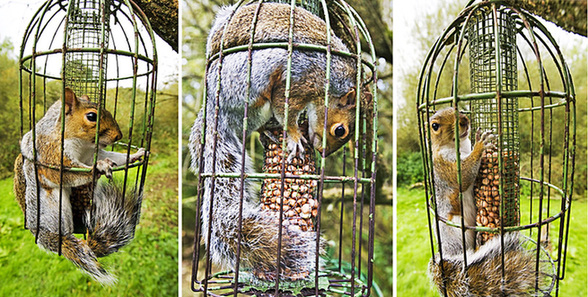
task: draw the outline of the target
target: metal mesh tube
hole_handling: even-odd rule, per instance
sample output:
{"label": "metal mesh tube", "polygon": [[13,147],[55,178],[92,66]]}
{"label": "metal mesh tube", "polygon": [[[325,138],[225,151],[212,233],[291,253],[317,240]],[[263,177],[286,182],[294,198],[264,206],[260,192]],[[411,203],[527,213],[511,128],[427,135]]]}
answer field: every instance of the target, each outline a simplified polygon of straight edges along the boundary
{"label": "metal mesh tube", "polygon": [[[517,98],[502,98],[501,92],[517,90],[516,28],[510,10],[500,9],[494,12],[489,8],[481,10],[473,16],[474,20],[468,24],[467,31],[469,45],[471,86],[471,93],[478,93],[497,92],[495,98],[488,100],[473,100],[471,103],[473,132],[479,129],[483,131],[490,130],[497,135],[495,142],[497,151],[487,151],[484,155],[475,188],[476,203],[478,209],[477,224],[486,227],[515,226],[519,224],[519,136],[518,129],[519,123]],[[485,232],[478,232],[478,243],[485,243],[492,235]],[[503,206],[501,210],[501,201]]]}
{"label": "metal mesh tube", "polygon": [[[69,49],[91,48],[104,49],[108,47],[109,39],[109,5],[105,3],[110,1],[96,0],[74,0],[73,6],[68,17],[67,35],[68,35],[66,44]],[[66,53],[65,80],[66,86],[72,88],[76,94],[84,94],[89,96],[93,100],[97,100],[103,97],[106,81],[106,66],[107,54],[99,52],[80,52],[74,51]]]}

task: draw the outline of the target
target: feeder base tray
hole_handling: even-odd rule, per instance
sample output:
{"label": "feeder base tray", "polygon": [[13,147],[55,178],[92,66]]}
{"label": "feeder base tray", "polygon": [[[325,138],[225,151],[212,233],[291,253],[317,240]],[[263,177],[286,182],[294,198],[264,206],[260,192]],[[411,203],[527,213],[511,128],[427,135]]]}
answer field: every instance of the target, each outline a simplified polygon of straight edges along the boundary
{"label": "feeder base tray", "polygon": [[[316,296],[314,273],[308,280],[290,281],[280,281],[280,292],[275,296],[275,282],[265,281],[261,281],[253,277],[251,273],[247,271],[243,271],[239,273],[240,282],[239,283],[238,296],[283,297]],[[351,276],[337,271],[324,270],[319,272],[319,296],[351,296]],[[232,295],[234,288],[234,273],[231,271],[224,271],[212,275],[208,280],[207,296],[223,296]],[[367,296],[367,285],[363,282],[356,278],[354,284],[354,296]],[[197,292],[203,292],[204,288],[203,281],[199,281],[195,286]]]}

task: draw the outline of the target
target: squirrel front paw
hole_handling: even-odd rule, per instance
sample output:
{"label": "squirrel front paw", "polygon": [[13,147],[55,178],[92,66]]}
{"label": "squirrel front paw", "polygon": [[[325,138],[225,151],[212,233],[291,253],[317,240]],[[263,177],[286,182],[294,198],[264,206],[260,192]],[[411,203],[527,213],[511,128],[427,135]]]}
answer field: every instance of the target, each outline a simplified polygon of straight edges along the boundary
{"label": "squirrel front paw", "polygon": [[297,137],[288,136],[287,144],[287,148],[289,153],[287,160],[288,163],[290,163],[294,157],[298,157],[303,158],[305,149],[304,148],[304,143],[307,143],[307,140],[301,135],[300,134],[297,140],[295,138]]}
{"label": "squirrel front paw", "polygon": [[98,160],[96,164],[96,171],[97,169],[99,174],[104,174],[107,178],[111,179],[112,177],[112,167],[116,166],[115,162],[107,158],[102,160]]}
{"label": "squirrel front paw", "polygon": [[148,154],[146,150],[143,148],[139,148],[139,150],[135,153],[129,156],[129,163],[132,163],[139,160]]}
{"label": "squirrel front paw", "polygon": [[483,132],[479,127],[476,133],[476,143],[480,143],[480,141],[483,145],[484,149],[495,149],[495,144],[492,142],[495,138],[495,136],[490,129]]}

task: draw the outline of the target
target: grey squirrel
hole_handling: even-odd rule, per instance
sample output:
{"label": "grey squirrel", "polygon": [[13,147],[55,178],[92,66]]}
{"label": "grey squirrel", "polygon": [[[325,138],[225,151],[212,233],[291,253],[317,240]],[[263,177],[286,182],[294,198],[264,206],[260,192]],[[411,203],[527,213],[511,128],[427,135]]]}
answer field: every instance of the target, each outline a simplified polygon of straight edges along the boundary
{"label": "grey squirrel", "polygon": [[[83,222],[88,231],[86,241],[72,235],[74,227],[72,211],[72,200],[87,198],[77,196],[90,195],[93,179],[93,172],[75,172],[64,169],[62,184],[62,209],[59,208],[61,145],[61,123],[62,101],[58,100],[50,107],[42,118],[35,125],[36,157],[33,152],[33,138],[32,131],[26,132],[21,142],[21,153],[15,161],[14,189],[17,202],[25,215],[26,225],[34,235],[38,232],[37,245],[51,252],[59,252],[59,237],[61,233],[61,253],[81,270],[103,284],[112,284],[117,279],[97,262],[97,258],[109,255],[128,243],[133,238],[135,227],[139,220],[141,197],[134,191],[126,191],[123,204],[123,191],[120,186],[100,181],[95,183],[92,208],[85,210]],[[77,97],[71,89],[65,88],[65,109],[64,154],[63,162],[64,168],[92,168],[95,148],[96,125],[98,120],[98,105],[88,100],[87,96]],[[102,149],[122,138],[122,134],[116,122],[107,110],[101,109],[100,114],[99,148],[96,169],[98,175],[112,176],[112,167],[134,162],[145,156],[145,150],[141,149],[127,158],[127,154],[108,151]],[[61,232],[59,228],[59,217],[61,211]],[[35,159],[39,164],[36,170],[34,164]]]}
{"label": "grey squirrel", "polygon": [[[496,236],[478,248],[475,247],[475,231],[467,229],[465,233],[467,260],[467,270],[464,271],[464,253],[462,232],[460,228],[450,226],[440,221],[439,226],[443,263],[438,255],[429,262],[429,274],[442,296],[444,285],[448,296],[452,297],[479,296],[532,296],[535,291],[535,255],[523,248],[518,232],[504,234],[505,282],[502,286],[501,236]],[[458,182],[455,143],[455,108],[449,107],[437,111],[429,120],[429,127],[431,134],[431,147],[433,155],[433,166],[437,212],[440,217],[461,225],[461,204],[459,198],[460,186]],[[470,129],[470,122],[467,116],[460,112],[459,119],[461,174],[461,185],[464,220],[466,226],[476,227],[476,206],[473,195],[473,185],[478,173],[482,156],[485,149],[495,147],[492,143],[494,136],[490,131],[482,132],[478,129],[473,150],[469,139]]]}
{"label": "grey squirrel", "polygon": [[[191,168],[196,171],[223,173],[236,173],[241,171],[244,104],[248,102],[248,118],[247,135],[256,130],[263,131],[265,125],[273,118],[283,125],[288,53],[286,48],[255,49],[252,53],[251,88],[247,99],[247,51],[236,52],[224,55],[219,79],[219,59],[212,61],[207,70],[207,99],[192,128],[189,145],[192,158]],[[354,58],[332,55],[327,128],[327,146],[322,148],[324,120],[326,53],[294,48],[292,55],[291,84],[288,110],[287,135],[289,158],[304,151],[302,143],[307,140],[315,149],[328,155],[335,151],[349,140],[354,132],[356,87],[356,62]],[[202,238],[206,243],[209,227],[212,233],[209,251],[213,263],[235,269],[239,226],[240,178],[217,178],[212,192],[212,178],[206,178],[201,210]],[[275,215],[260,208],[259,196],[250,179],[245,179],[244,184],[240,268],[253,268],[256,276],[261,279],[272,280],[276,279],[279,221]],[[219,12],[210,32],[207,44],[208,57],[218,53],[221,47],[220,40],[224,40],[223,48],[249,44],[252,20],[258,5],[225,8]],[[280,260],[281,278],[296,279],[307,277],[315,268],[316,244],[316,232],[305,232],[283,228]],[[260,8],[253,42],[288,42],[291,5],[271,3],[263,3]],[[294,25],[293,42],[326,45],[326,26],[324,21],[304,9],[296,7],[294,11]],[[303,137],[297,122],[303,109],[307,110],[309,140]],[[216,94],[219,90],[216,156],[216,161],[213,165]],[[332,35],[331,46],[332,50],[349,51],[338,37]],[[245,155],[245,172],[253,172],[250,157]],[[204,124],[206,141],[201,152],[200,141]],[[208,225],[211,199],[213,203],[212,226]],[[369,93],[363,92],[362,96],[371,98]],[[216,89],[220,78],[220,90]]]}

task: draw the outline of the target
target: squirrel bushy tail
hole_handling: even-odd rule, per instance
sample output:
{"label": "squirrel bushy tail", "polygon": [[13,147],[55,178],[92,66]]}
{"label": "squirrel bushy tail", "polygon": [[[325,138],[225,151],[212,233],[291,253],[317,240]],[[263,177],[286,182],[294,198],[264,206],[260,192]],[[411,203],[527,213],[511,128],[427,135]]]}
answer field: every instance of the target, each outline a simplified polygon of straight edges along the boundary
{"label": "squirrel bushy tail", "polygon": [[101,257],[109,255],[130,242],[134,238],[135,228],[139,221],[140,215],[141,196],[134,191],[128,190],[123,199],[122,187],[115,184],[107,183],[99,183],[95,189],[94,204],[91,210],[86,212],[85,223],[88,229],[88,244],[97,257]]}
{"label": "squirrel bushy tail", "polygon": [[[97,258],[109,255],[128,243],[134,236],[135,225],[139,222],[141,197],[133,191],[126,191],[123,204],[122,188],[115,184],[100,182],[96,184],[92,209],[85,212],[84,223],[88,229],[87,240],[83,240],[76,237],[71,233],[72,228],[64,224],[61,239],[61,251],[62,255],[76,265],[82,272],[86,273],[102,284],[108,285],[113,284],[116,280],[115,276],[105,270],[97,260]],[[38,244],[49,251],[57,253],[59,249],[59,235],[57,230],[51,230],[41,225],[38,235]],[[71,209],[64,209],[64,217],[71,216]],[[34,235],[37,231],[33,224],[31,231]],[[43,219],[47,219],[47,214],[43,214]]]}
{"label": "squirrel bushy tail", "polygon": [[[201,213],[202,228],[201,237],[206,244],[209,228],[211,233],[209,252],[213,262],[233,270],[236,266],[239,229],[239,215],[241,178],[216,178],[213,185],[211,177],[205,179]],[[241,230],[240,268],[251,268],[258,279],[275,280],[277,267],[279,220],[276,213],[262,210],[257,193],[250,179],[245,179],[243,191],[243,208]],[[282,233],[280,266],[281,278],[292,279],[302,279],[314,270],[316,258],[316,234],[312,232],[305,232],[298,230],[290,230],[284,227]],[[242,157],[240,153],[243,143],[228,126],[219,124],[217,130],[216,157],[214,165],[216,173],[232,173],[241,171]],[[192,169],[198,173],[200,150],[200,137],[204,120],[201,111],[191,131],[190,146],[192,157]],[[213,121],[209,120],[206,129],[206,140],[202,157],[202,165],[206,172],[212,172],[213,164],[214,135],[212,125]],[[245,172],[252,172],[250,156],[245,155]],[[210,211],[211,200],[213,209],[211,218]]]}
{"label": "squirrel bushy tail", "polygon": [[[97,281],[105,285],[110,285],[116,282],[115,276],[105,270],[97,260],[97,256],[90,247],[87,241],[78,238],[71,234],[61,236],[61,254],[70,261],[83,272],[89,275]],[[37,244],[49,251],[57,253],[59,248],[59,234],[50,231],[43,227],[40,228]],[[36,230],[30,230],[35,234]]]}
{"label": "squirrel bushy tail", "polygon": [[[443,278],[442,276],[439,256],[435,256],[435,261],[431,260],[429,264],[429,274],[443,297],[443,286],[446,285],[447,296],[452,297],[479,296],[535,296],[536,265],[535,254],[525,249],[521,243],[517,232],[505,234],[504,239],[505,283],[502,285],[502,268],[500,236],[496,236],[484,244],[476,251],[469,252],[467,256],[468,264],[467,270],[463,270],[463,254],[449,255],[443,257]],[[540,272],[539,288],[542,288],[544,273]]]}

